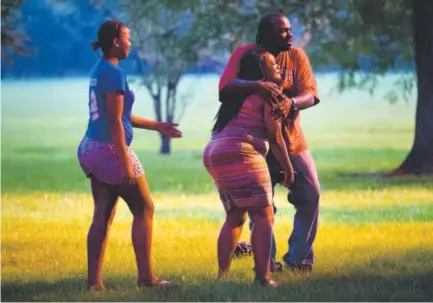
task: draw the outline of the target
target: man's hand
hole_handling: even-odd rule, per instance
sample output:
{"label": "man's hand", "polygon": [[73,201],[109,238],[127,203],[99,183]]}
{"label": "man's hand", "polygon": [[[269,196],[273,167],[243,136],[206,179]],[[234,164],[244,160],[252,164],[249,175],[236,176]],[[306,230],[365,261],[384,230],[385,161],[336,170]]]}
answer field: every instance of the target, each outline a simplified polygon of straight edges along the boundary
{"label": "man's hand", "polygon": [[156,130],[160,132],[163,136],[173,138],[178,138],[182,137],[182,133],[175,127],[179,125],[177,124],[166,122],[161,122],[157,124]]}
{"label": "man's hand", "polygon": [[287,97],[283,99],[284,100],[280,102],[280,108],[284,115],[284,117],[287,117],[292,109],[293,101],[291,98],[287,98]]}
{"label": "man's hand", "polygon": [[276,98],[281,94],[281,90],[278,86],[278,85],[272,82],[261,81],[257,81],[257,90],[258,94],[262,96],[265,99],[269,99],[272,97]]}
{"label": "man's hand", "polygon": [[295,172],[292,166],[289,170],[284,172],[284,181],[282,183],[283,186],[287,188],[289,188],[294,184],[295,178]]}

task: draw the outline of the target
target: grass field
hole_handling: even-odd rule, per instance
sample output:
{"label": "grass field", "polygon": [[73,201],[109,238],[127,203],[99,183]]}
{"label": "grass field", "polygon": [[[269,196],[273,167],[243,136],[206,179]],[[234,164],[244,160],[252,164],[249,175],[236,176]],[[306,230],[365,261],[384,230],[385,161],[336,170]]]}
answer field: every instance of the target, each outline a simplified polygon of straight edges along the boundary
{"label": "grass field", "polygon": [[[412,177],[393,179],[383,178],[381,174],[397,166],[404,158],[411,145],[413,136],[414,103],[389,104],[381,98],[381,90],[373,97],[358,90],[340,95],[329,93],[335,83],[333,76],[319,76],[318,81],[323,100],[320,105],[303,113],[302,123],[318,167],[322,188],[319,231],[315,247],[318,260],[311,275],[297,275],[286,271],[273,277],[282,285],[277,291],[251,288],[253,262],[250,257],[233,262],[231,278],[224,282],[213,283],[216,271],[216,237],[225,216],[211,181],[201,163],[201,151],[208,138],[213,116],[218,106],[216,98],[216,77],[186,79],[181,88],[186,91],[192,82],[196,93],[190,96],[190,105],[180,125],[185,137],[173,144],[174,153],[169,156],[157,155],[159,141],[155,132],[136,132],[133,146],[142,161],[155,199],[154,260],[158,276],[172,280],[180,286],[168,292],[152,291],[143,292],[135,288],[136,271],[130,237],[131,215],[124,204],[119,204],[108,246],[105,275],[106,293],[86,293],[86,234],[91,220],[93,207],[87,179],[82,175],[76,160],[76,147],[86,127],[87,109],[87,82],[82,79],[2,83],[2,191],[1,292],[3,301],[433,301],[433,179]],[[284,198],[284,190],[277,191],[276,202],[279,209],[275,225],[279,259],[284,254],[291,229],[294,211]],[[135,113],[152,117],[151,103],[142,88],[137,94]],[[389,88],[389,79],[384,79],[380,89]],[[241,238],[248,241],[249,233],[246,227]]]}

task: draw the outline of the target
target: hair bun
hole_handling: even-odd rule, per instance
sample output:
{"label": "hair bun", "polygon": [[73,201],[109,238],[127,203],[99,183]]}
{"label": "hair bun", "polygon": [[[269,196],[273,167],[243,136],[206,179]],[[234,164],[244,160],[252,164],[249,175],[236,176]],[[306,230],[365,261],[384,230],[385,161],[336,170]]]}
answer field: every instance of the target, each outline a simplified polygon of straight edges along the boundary
{"label": "hair bun", "polygon": [[95,51],[103,46],[101,44],[99,41],[96,41],[91,44],[94,51]]}

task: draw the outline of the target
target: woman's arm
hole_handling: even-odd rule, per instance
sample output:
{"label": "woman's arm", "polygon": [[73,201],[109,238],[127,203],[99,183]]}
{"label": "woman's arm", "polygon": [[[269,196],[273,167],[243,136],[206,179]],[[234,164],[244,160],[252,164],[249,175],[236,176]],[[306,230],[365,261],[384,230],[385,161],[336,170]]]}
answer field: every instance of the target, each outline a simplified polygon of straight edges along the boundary
{"label": "woman's arm", "polygon": [[107,108],[108,120],[110,128],[112,140],[116,150],[120,157],[123,172],[126,183],[134,183],[133,173],[130,161],[129,160],[125,136],[124,128],[122,122],[123,105],[124,101],[124,96],[122,92],[113,92],[106,95],[107,103]]}
{"label": "woman's arm", "polygon": [[148,119],[134,115],[132,115],[132,123],[133,127],[143,129],[153,130],[157,130],[159,122],[157,121]]}
{"label": "woman's arm", "polygon": [[160,122],[137,116],[133,115],[132,116],[132,121],[133,127],[144,129],[159,131],[162,135],[167,137],[174,138],[178,138],[182,137],[182,133],[175,127],[179,125],[177,124],[166,122]]}
{"label": "woman's arm", "polygon": [[264,117],[270,149],[283,169],[286,178],[285,185],[288,186],[294,182],[294,170],[289,157],[287,148],[283,136],[282,131],[281,124],[280,120],[274,120],[271,115],[271,107],[269,102],[265,102],[264,109]]}

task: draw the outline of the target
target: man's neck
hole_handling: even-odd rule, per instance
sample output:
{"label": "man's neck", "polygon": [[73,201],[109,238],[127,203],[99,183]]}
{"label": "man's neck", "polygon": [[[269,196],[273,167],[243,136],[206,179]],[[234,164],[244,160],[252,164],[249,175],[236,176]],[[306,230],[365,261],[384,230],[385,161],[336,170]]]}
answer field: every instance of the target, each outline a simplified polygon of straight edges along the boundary
{"label": "man's neck", "polygon": [[277,56],[282,52],[285,51],[280,48],[276,47],[277,46],[271,45],[262,44],[258,46],[262,47],[272,54],[272,55],[276,57]]}

